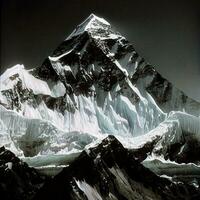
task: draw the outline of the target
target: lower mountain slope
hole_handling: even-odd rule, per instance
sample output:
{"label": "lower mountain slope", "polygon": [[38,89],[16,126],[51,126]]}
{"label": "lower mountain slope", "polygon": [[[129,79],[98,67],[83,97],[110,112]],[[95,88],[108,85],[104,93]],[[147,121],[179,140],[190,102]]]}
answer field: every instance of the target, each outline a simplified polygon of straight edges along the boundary
{"label": "lower mountain slope", "polygon": [[27,164],[23,162],[10,151],[5,149],[6,148],[2,147],[0,149],[0,199],[3,200],[31,200],[43,185],[46,179],[44,176],[39,174],[34,168],[30,168]]}
{"label": "lower mountain slope", "polygon": [[124,148],[114,136],[109,136],[98,145],[94,147],[82,152],[78,158],[69,166],[64,169],[50,181],[46,183],[36,195],[34,200],[47,199],[56,199],[60,200],[64,199],[73,200],[117,200],[138,200],[142,199],[145,200],[152,199],[156,200],[163,199],[169,200],[178,199],[195,199],[193,200],[200,198],[200,190],[189,184],[184,184],[180,182],[174,183],[167,179],[158,176],[142,165],[139,161],[135,160],[134,154],[129,150]]}

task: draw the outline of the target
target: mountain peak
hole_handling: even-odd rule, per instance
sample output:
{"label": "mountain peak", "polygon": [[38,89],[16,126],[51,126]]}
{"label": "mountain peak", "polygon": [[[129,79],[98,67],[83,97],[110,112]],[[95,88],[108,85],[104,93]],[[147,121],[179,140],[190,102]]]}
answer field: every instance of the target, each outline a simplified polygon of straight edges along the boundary
{"label": "mountain peak", "polygon": [[87,19],[83,21],[83,23],[87,22],[85,23],[90,22],[88,23],[93,22],[95,21],[95,20],[99,22],[109,26],[111,24],[109,23],[103,18],[99,17],[92,13],[93,14],[90,14],[88,18],[85,18]]}
{"label": "mountain peak", "polygon": [[109,23],[103,18],[99,17],[92,13],[92,14],[88,15],[90,16],[86,18],[81,24],[77,26],[75,30],[68,36],[66,40],[71,39],[71,38],[80,34],[83,32],[87,31],[90,32],[92,30],[103,29],[107,29],[111,26],[110,23]]}

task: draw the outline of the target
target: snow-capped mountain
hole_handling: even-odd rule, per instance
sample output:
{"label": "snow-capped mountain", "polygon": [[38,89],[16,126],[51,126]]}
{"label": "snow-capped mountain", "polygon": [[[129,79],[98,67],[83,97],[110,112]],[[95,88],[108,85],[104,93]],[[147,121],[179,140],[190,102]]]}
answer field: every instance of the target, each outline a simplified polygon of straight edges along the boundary
{"label": "snow-capped mountain", "polygon": [[154,67],[145,61],[143,57],[139,56],[134,47],[126,38],[116,31],[112,27],[107,21],[92,14],[71,33],[40,66],[29,71],[22,65],[17,65],[6,70],[0,77],[0,143],[34,166],[40,162],[42,166],[51,164],[58,165],[66,163],[66,155],[76,157],[83,150],[99,142],[108,135],[114,135],[128,149],[144,149],[145,145],[151,144],[142,160],[145,166],[151,168],[151,163],[157,159],[164,164],[167,160],[176,161],[177,166],[181,163],[194,162],[199,174],[198,164],[200,160],[197,151],[196,155],[191,143],[195,145],[198,152],[200,148],[200,103],[188,97],[159,74]]}

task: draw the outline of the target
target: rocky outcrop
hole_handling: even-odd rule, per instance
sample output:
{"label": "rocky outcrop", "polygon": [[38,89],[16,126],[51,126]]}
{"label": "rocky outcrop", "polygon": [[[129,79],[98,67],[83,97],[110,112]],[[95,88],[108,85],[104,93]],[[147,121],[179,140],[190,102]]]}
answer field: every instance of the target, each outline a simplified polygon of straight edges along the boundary
{"label": "rocky outcrop", "polygon": [[45,180],[45,177],[39,174],[38,173],[34,168],[30,168],[27,164],[23,162],[10,151],[5,149],[6,148],[2,147],[0,149],[0,198],[3,200],[29,200],[33,198],[34,196],[42,186]]}

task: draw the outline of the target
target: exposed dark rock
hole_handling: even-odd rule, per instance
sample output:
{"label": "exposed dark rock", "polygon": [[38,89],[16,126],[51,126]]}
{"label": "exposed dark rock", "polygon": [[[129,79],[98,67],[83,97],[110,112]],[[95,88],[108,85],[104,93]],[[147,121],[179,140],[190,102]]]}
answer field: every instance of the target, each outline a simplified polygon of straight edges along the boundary
{"label": "exposed dark rock", "polygon": [[28,200],[32,199],[36,192],[40,189],[43,184],[45,180],[45,177],[38,174],[37,172],[34,168],[30,168],[27,164],[23,162],[12,153],[11,151],[7,150],[3,147],[1,147],[0,150],[0,199],[5,200]]}
{"label": "exposed dark rock", "polygon": [[134,155],[135,159],[139,161],[140,162],[141,162],[147,158],[147,156],[151,154],[154,149],[155,146],[160,139],[160,136],[157,136],[155,139],[150,142],[145,143],[141,148],[135,149],[131,149],[128,151],[132,152],[130,153]]}
{"label": "exposed dark rock", "polygon": [[[148,64],[145,64],[145,66],[140,68],[139,66],[136,71],[133,75],[131,79],[133,83],[136,83],[138,79],[148,77],[146,76],[151,76],[155,74],[155,69],[153,68],[154,67]],[[138,57],[137,53],[135,54],[133,54],[132,59],[137,59],[137,55]],[[141,58],[141,59],[138,65],[141,65],[141,63],[144,63],[144,59]]]}
{"label": "exposed dark rock", "polygon": [[[57,200],[68,199],[98,199],[98,196],[101,196],[101,199],[120,199],[124,200],[135,199],[133,200],[142,199],[165,199],[169,200],[176,199],[196,199],[200,196],[200,192],[194,187],[186,184],[178,183],[180,184],[175,184],[168,180],[159,177],[139,163],[134,157],[134,153],[124,148],[114,136],[110,136],[104,140],[97,147],[91,148],[88,152],[84,151],[81,154],[70,166],[66,168],[49,182],[44,185],[42,189],[38,192],[35,198],[39,200],[47,198],[47,196]],[[91,194],[90,198],[88,198],[87,190]]]}
{"label": "exposed dark rock", "polygon": [[[22,80],[16,76],[19,74],[15,74],[15,76],[14,76],[17,81],[16,85],[14,85],[13,89],[4,90],[3,89],[2,94],[6,96],[9,101],[8,103],[10,107],[10,109],[16,109],[17,111],[21,110],[21,103],[26,102],[24,101],[31,102],[29,101],[34,100],[34,95],[31,90],[26,89],[28,88],[23,88],[22,84]],[[35,103],[35,101],[34,101],[31,103]]]}
{"label": "exposed dark rock", "polygon": [[58,80],[58,76],[54,70],[48,58],[46,58],[42,64],[42,66],[40,67],[36,67],[38,68],[34,69],[33,74],[34,75],[37,77],[38,77],[45,80],[52,79],[50,80],[56,81]]}
{"label": "exposed dark rock", "polygon": [[200,142],[197,140],[199,139],[193,138],[191,136],[191,140],[183,142],[184,143],[175,143],[170,145],[165,152],[162,152],[165,158],[165,159],[169,159],[178,163],[194,163],[199,164],[200,162]]}
{"label": "exposed dark rock", "polygon": [[152,84],[147,87],[147,91],[157,100],[158,104],[161,104],[167,102],[171,97],[171,93],[172,87],[171,83],[170,83],[159,74],[157,72],[154,77],[152,82],[150,83]]}

